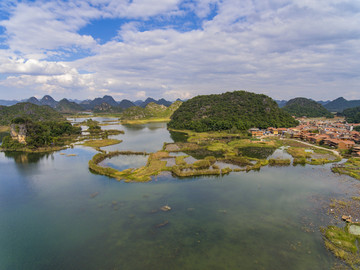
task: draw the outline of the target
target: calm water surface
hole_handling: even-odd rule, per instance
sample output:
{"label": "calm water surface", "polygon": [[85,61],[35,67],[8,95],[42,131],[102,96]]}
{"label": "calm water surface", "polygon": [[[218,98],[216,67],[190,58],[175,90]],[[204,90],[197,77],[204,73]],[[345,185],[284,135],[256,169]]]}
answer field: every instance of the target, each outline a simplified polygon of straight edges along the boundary
{"label": "calm water surface", "polygon": [[[178,179],[168,175],[159,176],[149,183],[123,183],[88,171],[87,162],[97,152],[91,148],[79,146],[61,152],[67,154],[76,154],[77,156],[60,155],[60,152],[45,155],[31,154],[0,153],[0,269],[215,269],[330,269],[336,260],[323,246],[319,226],[327,224],[328,218],[321,207],[335,197],[340,197],[346,192],[351,193],[354,180],[347,177],[340,177],[330,172],[330,165],[280,168],[266,167],[257,172],[235,173],[222,177],[206,177]],[[123,140],[122,144],[106,147],[106,150],[116,150],[155,151],[161,149],[164,142],[171,142],[172,138],[166,129],[166,124],[157,123],[134,126],[106,126],[105,128],[120,128],[126,131],[124,135],[112,136]],[[114,166],[123,167],[120,157],[111,161]],[[143,160],[124,160],[125,167]],[[171,205],[172,211],[164,212],[159,209],[164,205]]]}

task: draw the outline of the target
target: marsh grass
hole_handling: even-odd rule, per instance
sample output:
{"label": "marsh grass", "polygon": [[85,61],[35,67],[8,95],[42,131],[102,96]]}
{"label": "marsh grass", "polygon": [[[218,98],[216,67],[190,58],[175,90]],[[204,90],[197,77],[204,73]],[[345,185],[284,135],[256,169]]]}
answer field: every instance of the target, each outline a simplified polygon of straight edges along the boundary
{"label": "marsh grass", "polygon": [[350,158],[341,166],[333,166],[331,169],[333,172],[341,174],[345,174],[350,176],[356,179],[360,180],[360,158],[357,158],[353,157],[355,158]]}
{"label": "marsh grass", "polygon": [[323,233],[325,240],[325,244],[326,248],[332,252],[335,256],[342,260],[347,264],[353,269],[359,269],[360,259],[358,252],[357,240],[360,238],[356,236],[349,233],[349,224],[345,228],[341,228],[334,226],[329,226],[325,229],[323,229]]}
{"label": "marsh grass", "polygon": [[289,166],[291,163],[290,159],[269,159],[269,165],[272,166]]}
{"label": "marsh grass", "polygon": [[114,145],[118,144],[122,142],[122,140],[114,139],[103,139],[101,140],[93,140],[85,141],[82,145],[91,147],[96,148],[103,147],[107,146]]}
{"label": "marsh grass", "polygon": [[10,127],[8,126],[0,126],[0,133],[5,132],[9,132],[10,131]]}
{"label": "marsh grass", "polygon": [[119,121],[123,124],[144,124],[148,123],[165,122],[169,122],[170,120],[170,118],[150,118],[148,119],[129,120],[121,120]]}
{"label": "marsh grass", "polygon": [[311,153],[305,151],[305,148],[301,147],[289,147],[285,150],[294,158],[298,158],[301,159],[306,158],[304,159],[309,158],[311,157]]}

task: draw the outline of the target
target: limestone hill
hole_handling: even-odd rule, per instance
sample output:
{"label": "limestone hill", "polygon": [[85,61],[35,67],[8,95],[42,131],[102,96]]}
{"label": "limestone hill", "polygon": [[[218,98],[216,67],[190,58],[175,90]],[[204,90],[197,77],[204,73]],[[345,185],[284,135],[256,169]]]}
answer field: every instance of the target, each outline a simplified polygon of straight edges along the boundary
{"label": "limestone hill", "polygon": [[305,98],[300,97],[289,100],[287,103],[282,109],[286,111],[290,114],[299,117],[305,116],[308,117],[323,117],[332,118],[333,116],[325,107],[315,101]]}
{"label": "limestone hill", "polygon": [[144,108],[137,106],[131,107],[125,110],[122,114],[120,119],[123,120],[139,120],[155,118],[170,118],[170,117],[174,112],[182,103],[181,101],[177,101],[168,107],[151,102],[152,103],[147,104],[145,108]]}
{"label": "limestone hill", "polygon": [[183,129],[194,130],[199,132],[208,131],[228,130],[233,129],[242,130],[246,130],[252,127],[262,128],[273,127],[286,127],[295,126],[297,123],[289,114],[279,108],[276,102],[266,95],[252,93],[244,91],[235,91],[221,94],[197,96],[185,102],[174,112],[168,125],[168,127],[176,129]]}
{"label": "limestone hill", "polygon": [[30,103],[27,102],[23,103],[18,103],[12,106],[6,107],[8,106],[0,106],[0,125],[9,125],[12,119],[19,117],[31,119],[33,121],[65,121],[64,117],[58,112],[48,106],[40,106]]}

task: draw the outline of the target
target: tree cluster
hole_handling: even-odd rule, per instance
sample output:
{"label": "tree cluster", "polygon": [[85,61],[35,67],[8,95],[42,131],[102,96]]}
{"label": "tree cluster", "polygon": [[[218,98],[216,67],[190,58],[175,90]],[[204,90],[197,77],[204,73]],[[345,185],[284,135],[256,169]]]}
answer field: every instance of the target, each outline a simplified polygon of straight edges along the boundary
{"label": "tree cluster", "polygon": [[[60,146],[64,145],[68,137],[72,135],[77,135],[81,134],[81,128],[72,126],[70,122],[64,121],[56,122],[58,121],[35,122],[29,119],[18,117],[20,118],[16,118],[11,122],[17,127],[22,124],[26,132],[25,138],[26,142],[26,147],[33,149],[41,147],[56,146]],[[11,136],[6,136],[3,140],[2,147],[8,149],[18,149],[24,147],[24,145],[11,138]]]}
{"label": "tree cluster", "polygon": [[99,126],[99,122],[95,120],[90,119],[86,119],[88,120],[84,123],[87,127],[88,125],[88,131],[91,133],[96,133],[101,131],[101,127]]}
{"label": "tree cluster", "polygon": [[344,110],[342,114],[345,118],[348,123],[360,123],[360,105],[359,107],[351,108]]}

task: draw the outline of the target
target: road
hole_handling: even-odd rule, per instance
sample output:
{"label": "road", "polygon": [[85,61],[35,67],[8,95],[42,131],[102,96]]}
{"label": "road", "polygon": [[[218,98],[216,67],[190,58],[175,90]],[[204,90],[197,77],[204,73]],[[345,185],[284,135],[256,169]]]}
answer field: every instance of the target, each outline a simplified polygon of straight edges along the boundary
{"label": "road", "polygon": [[338,151],[326,148],[319,146],[306,142],[298,140],[292,139],[291,140],[302,143],[302,144],[309,145],[309,146],[323,150],[329,151],[335,154],[336,155],[341,157],[341,156],[338,152]]}

